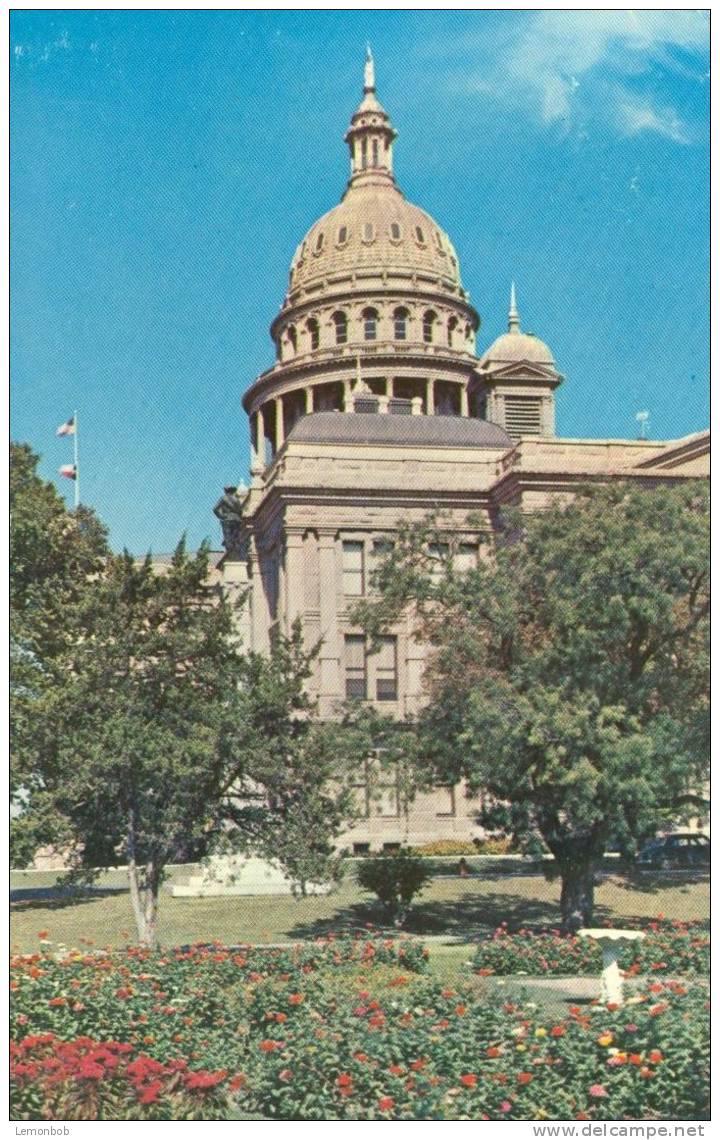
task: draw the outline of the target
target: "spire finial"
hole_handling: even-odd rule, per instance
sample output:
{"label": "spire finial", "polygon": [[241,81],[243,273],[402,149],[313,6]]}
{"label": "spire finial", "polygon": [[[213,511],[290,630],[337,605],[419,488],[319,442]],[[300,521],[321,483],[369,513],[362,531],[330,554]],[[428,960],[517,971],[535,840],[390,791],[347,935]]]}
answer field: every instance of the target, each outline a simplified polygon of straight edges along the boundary
{"label": "spire finial", "polygon": [[369,42],[366,46],[366,57],[364,69],[364,91],[367,93],[375,90],[375,81],[374,62],[371,49]]}
{"label": "spire finial", "polygon": [[520,321],[517,308],[515,283],[514,280],[511,284],[510,304],[508,322],[508,331],[513,332],[520,332]]}

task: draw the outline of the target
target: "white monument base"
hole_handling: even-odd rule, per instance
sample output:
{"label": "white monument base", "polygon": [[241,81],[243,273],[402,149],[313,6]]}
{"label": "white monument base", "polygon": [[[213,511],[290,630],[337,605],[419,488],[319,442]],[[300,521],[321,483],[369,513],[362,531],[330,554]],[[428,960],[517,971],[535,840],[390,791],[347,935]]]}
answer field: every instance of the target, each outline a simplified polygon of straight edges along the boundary
{"label": "white monument base", "polygon": [[[254,856],[217,856],[211,858],[201,871],[192,875],[187,884],[172,884],[171,891],[172,897],[253,896],[288,896],[293,894],[293,882],[277,864]],[[330,883],[307,883],[305,892],[310,895],[325,895],[331,890]]]}

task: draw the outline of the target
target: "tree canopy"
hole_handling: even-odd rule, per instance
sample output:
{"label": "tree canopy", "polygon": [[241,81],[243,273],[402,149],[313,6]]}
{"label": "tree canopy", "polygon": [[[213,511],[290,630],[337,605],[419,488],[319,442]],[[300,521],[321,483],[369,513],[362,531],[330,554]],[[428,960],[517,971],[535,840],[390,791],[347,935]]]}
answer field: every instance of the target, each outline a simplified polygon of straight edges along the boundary
{"label": "tree canopy", "polygon": [[611,838],[628,849],[677,812],[683,795],[704,786],[708,760],[708,499],[705,485],[695,482],[646,489],[624,483],[583,491],[570,501],[529,517],[509,511],[495,540],[476,569],[460,574],[454,570],[452,541],[439,519],[405,531],[377,577],[382,599],[359,614],[373,632],[383,628],[409,602],[415,607],[418,633],[433,649],[426,676],[428,701],[418,725],[432,775],[447,780],[465,776],[473,790],[489,793],[496,821],[540,831],[561,872],[563,922],[570,930],[591,920],[593,869]]}

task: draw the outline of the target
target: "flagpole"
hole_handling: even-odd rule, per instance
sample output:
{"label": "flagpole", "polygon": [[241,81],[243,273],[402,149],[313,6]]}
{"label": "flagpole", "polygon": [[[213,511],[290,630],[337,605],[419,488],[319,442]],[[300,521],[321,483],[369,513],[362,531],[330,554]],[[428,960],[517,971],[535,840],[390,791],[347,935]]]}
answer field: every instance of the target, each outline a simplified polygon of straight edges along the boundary
{"label": "flagpole", "polygon": [[77,409],[74,412],[74,420],[75,430],[73,435],[75,476],[74,485],[74,493],[75,509],[78,509],[80,502],[80,482],[79,459],[78,422],[78,418]]}

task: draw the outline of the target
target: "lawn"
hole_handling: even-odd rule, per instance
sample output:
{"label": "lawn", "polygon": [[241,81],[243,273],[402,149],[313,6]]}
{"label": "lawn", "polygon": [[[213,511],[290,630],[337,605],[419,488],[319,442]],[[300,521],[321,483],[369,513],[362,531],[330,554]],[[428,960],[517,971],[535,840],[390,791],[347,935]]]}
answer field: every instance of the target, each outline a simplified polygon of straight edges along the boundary
{"label": "lawn", "polygon": [[[372,898],[349,879],[331,895],[321,898],[254,897],[174,898],[164,889],[160,912],[160,939],[167,946],[217,940],[229,945],[244,943],[279,943],[316,937],[332,931],[355,929],[381,920]],[[489,872],[475,879],[434,878],[416,903],[408,925],[408,932],[430,938],[433,959],[444,971],[467,959],[471,942],[493,931],[504,920],[510,929],[554,927],[559,922],[559,882],[549,883],[539,874],[502,874]],[[136,941],[129,896],[122,872],[111,872],[99,880],[92,893],[80,897],[53,892],[55,873],[29,875],[14,871],[11,884],[17,900],[11,903],[11,943],[13,950],[26,951],[37,948],[37,931],[48,930],[52,942],[76,947],[82,937],[102,946],[120,947]],[[616,874],[606,877],[596,890],[596,922],[609,920],[618,925],[650,919],[662,913],[669,918],[706,921],[709,915],[709,884],[705,881],[672,881],[654,878],[636,884]],[[173,872],[181,882],[187,879],[188,869]]]}

